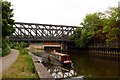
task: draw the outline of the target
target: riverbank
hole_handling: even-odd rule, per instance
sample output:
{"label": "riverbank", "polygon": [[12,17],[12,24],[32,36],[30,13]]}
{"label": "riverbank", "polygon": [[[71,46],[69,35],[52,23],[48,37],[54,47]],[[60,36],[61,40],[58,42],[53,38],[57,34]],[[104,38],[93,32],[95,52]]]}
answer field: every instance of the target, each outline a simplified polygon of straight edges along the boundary
{"label": "riverbank", "polygon": [[47,70],[47,69],[43,64],[38,61],[38,57],[37,57],[30,52],[28,53],[31,55],[33,62],[35,66],[36,73],[40,79],[46,79],[46,78],[50,80],[54,80],[55,79],[51,76]]}
{"label": "riverbank", "polygon": [[0,70],[0,78],[2,78],[2,73],[4,73],[15,61],[19,55],[19,51],[14,49],[11,49],[11,50],[10,54],[9,54],[5,56],[0,58],[0,65],[1,63]]}
{"label": "riverbank", "polygon": [[92,56],[104,58],[108,58],[116,60],[120,59],[120,48],[114,48],[110,47],[112,48],[108,47],[92,47],[82,48],[72,47],[68,47],[68,50],[74,50],[79,51],[83,53],[86,53]]}

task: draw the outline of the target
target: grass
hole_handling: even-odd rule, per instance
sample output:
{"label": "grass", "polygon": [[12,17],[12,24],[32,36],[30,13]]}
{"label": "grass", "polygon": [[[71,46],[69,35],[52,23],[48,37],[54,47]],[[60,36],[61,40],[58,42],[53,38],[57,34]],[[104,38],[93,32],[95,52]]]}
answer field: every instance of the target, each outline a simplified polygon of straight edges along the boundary
{"label": "grass", "polygon": [[35,79],[36,78],[35,69],[33,62],[31,58],[26,49],[19,48],[21,49],[18,50],[20,51],[20,55],[19,56],[15,62],[9,69],[9,70],[4,73],[3,73],[2,77],[5,78],[22,78],[31,79]]}

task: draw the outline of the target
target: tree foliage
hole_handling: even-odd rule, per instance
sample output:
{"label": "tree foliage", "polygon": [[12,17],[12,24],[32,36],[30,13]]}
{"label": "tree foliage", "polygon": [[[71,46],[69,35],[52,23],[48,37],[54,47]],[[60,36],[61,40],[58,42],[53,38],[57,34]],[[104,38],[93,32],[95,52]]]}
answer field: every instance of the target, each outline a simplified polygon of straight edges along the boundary
{"label": "tree foliage", "polygon": [[14,14],[13,13],[13,9],[11,9],[11,3],[6,1],[3,1],[2,4],[2,35],[3,37],[10,36],[15,30],[16,29],[12,26],[14,25],[14,20],[12,18]]}
{"label": "tree foliage", "polygon": [[114,7],[110,8],[104,12],[98,12],[90,14],[87,14],[83,21],[82,23],[81,21],[80,25],[84,26],[83,27],[78,29],[75,31],[77,33],[71,36],[71,40],[73,40],[76,44],[76,45],[80,47],[84,47],[88,45],[88,43],[91,43],[91,41],[94,43],[106,42],[107,43],[111,42],[115,40],[119,39],[120,35],[120,28],[119,28],[117,19],[118,17],[118,8]]}
{"label": "tree foliage", "polygon": [[14,14],[13,13],[13,9],[11,9],[11,2],[6,1],[2,1],[2,56],[4,56],[10,53],[10,48],[8,42],[9,44],[9,37],[7,36],[10,36],[15,30],[14,26],[13,28],[14,22],[14,20],[12,18]]}

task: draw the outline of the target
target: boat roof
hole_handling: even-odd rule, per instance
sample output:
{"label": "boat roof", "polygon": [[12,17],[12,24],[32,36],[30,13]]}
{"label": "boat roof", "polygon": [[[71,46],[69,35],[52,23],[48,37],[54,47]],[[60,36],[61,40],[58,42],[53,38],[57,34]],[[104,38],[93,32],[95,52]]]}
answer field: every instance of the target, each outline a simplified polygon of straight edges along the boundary
{"label": "boat roof", "polygon": [[54,52],[53,50],[52,54],[54,54],[62,56],[70,56],[67,54],[63,54],[58,52]]}

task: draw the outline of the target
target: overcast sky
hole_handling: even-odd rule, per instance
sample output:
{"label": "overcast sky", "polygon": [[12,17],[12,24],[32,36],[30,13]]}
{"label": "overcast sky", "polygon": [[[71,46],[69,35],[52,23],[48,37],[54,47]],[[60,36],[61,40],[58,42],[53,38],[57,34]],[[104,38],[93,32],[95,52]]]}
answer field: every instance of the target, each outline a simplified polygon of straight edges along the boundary
{"label": "overcast sky", "polygon": [[84,17],[85,17],[86,14],[100,11],[101,12],[105,11],[109,7],[117,7],[120,0],[6,0],[12,2],[13,7],[14,11],[14,18],[16,22],[23,22],[36,23],[47,24],[51,24],[66,25],[77,26],[82,22]]}

